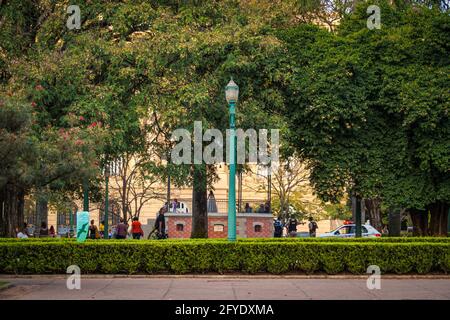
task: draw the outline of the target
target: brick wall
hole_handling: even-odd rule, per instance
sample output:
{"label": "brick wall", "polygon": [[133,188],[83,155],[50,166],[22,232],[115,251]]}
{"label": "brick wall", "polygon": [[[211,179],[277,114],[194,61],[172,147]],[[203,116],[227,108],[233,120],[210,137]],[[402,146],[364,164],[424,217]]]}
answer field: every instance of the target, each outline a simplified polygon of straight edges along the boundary
{"label": "brick wall", "polygon": [[[169,238],[190,238],[192,228],[192,224],[191,216],[189,215],[173,215],[166,214],[166,228],[168,228]],[[178,224],[183,226],[181,231],[176,229]]]}
{"label": "brick wall", "polygon": [[[273,217],[269,214],[256,214],[237,214],[236,225],[237,238],[244,238],[273,237]],[[166,223],[168,230],[169,238],[190,238],[192,227],[191,214],[170,214],[166,214]],[[228,218],[226,214],[210,213],[208,216],[208,238],[227,238],[228,234]],[[180,225],[178,229],[180,229],[182,224],[182,231],[177,229],[177,224]]]}
{"label": "brick wall", "polygon": [[248,238],[254,238],[265,237],[263,238],[273,237],[273,220],[271,217],[267,218],[248,217],[246,220],[246,234]]}
{"label": "brick wall", "polygon": [[214,217],[210,216],[212,217],[208,217],[208,238],[227,238],[228,234],[228,225],[227,216]]}

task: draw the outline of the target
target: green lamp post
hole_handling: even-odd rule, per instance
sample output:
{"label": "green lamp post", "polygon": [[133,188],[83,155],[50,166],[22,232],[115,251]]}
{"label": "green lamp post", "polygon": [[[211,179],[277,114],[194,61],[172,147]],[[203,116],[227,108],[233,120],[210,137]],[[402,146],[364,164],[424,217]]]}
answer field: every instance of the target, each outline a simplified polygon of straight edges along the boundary
{"label": "green lamp post", "polygon": [[74,223],[73,219],[76,214],[77,210],[75,208],[72,213],[72,210],[69,211],[69,222],[70,226],[69,230],[68,235],[69,238],[73,237],[74,230],[73,227],[73,223]]}
{"label": "green lamp post", "polygon": [[105,167],[105,204],[104,208],[105,212],[104,219],[104,239],[109,239],[109,220],[108,222],[109,216],[108,217],[109,211],[109,180],[110,172],[108,164]]}
{"label": "green lamp post", "polygon": [[89,212],[89,182],[87,178],[86,177],[83,181],[83,211]]}
{"label": "green lamp post", "polygon": [[236,200],[235,187],[236,165],[236,142],[235,135],[236,137],[235,128],[235,106],[237,102],[239,93],[239,88],[237,84],[231,79],[225,88],[225,95],[229,106],[230,122],[230,133],[229,168],[229,184],[228,207],[228,241],[236,241]]}

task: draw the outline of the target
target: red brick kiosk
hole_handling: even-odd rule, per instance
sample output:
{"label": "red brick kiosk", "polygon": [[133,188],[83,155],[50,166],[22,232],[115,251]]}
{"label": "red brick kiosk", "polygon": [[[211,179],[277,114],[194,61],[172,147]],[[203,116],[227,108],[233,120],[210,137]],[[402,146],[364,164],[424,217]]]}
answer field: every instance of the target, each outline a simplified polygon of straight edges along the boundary
{"label": "red brick kiosk", "polygon": [[[237,213],[236,221],[237,221],[236,231],[237,237],[244,238],[266,238],[273,237],[273,215],[270,213]],[[166,213],[166,226],[169,238],[190,238],[192,226],[192,217],[191,213]],[[228,234],[228,218],[226,213],[208,213],[208,238],[227,238]]]}

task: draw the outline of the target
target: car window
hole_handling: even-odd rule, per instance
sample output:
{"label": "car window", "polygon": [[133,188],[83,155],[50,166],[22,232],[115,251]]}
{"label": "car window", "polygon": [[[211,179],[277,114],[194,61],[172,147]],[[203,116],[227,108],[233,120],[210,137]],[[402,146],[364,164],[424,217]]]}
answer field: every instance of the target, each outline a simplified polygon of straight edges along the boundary
{"label": "car window", "polygon": [[[368,233],[368,231],[366,227],[362,226],[361,227],[361,233]],[[355,234],[356,232],[356,226],[352,226],[351,229],[350,233]]]}
{"label": "car window", "polygon": [[344,227],[343,227],[338,230],[339,232],[339,234],[349,234],[351,232],[351,228],[350,226],[346,226]]}

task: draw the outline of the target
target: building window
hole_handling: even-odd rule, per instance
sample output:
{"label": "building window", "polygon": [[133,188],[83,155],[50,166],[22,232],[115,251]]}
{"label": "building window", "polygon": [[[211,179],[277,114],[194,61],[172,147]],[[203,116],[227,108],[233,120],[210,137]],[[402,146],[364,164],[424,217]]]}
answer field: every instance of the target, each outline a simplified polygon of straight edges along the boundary
{"label": "building window", "polygon": [[224,230],[224,225],[222,224],[215,224],[214,227],[214,232],[223,232]]}
{"label": "building window", "polygon": [[120,175],[124,168],[123,167],[123,159],[121,159],[119,158],[109,163],[109,172],[110,176],[115,176]]}
{"label": "building window", "polygon": [[176,224],[176,231],[183,231],[184,229],[184,225],[182,224]]}
{"label": "building window", "polygon": [[262,230],[262,226],[260,225],[255,225],[254,227],[254,231],[257,232],[261,232]]}

